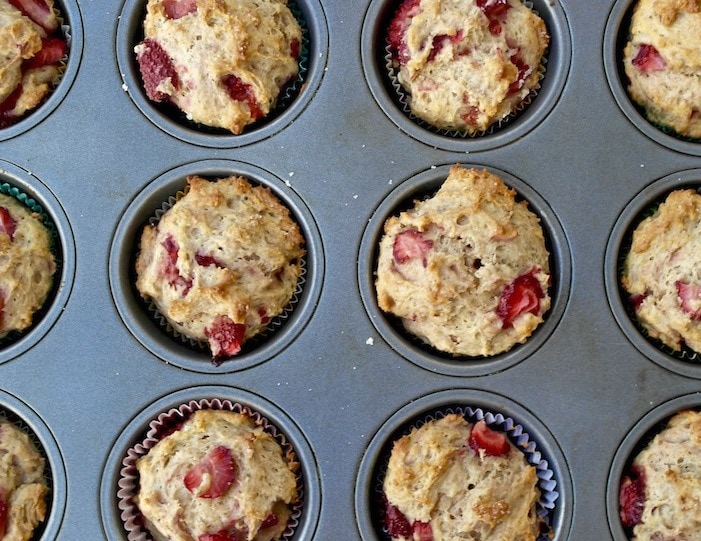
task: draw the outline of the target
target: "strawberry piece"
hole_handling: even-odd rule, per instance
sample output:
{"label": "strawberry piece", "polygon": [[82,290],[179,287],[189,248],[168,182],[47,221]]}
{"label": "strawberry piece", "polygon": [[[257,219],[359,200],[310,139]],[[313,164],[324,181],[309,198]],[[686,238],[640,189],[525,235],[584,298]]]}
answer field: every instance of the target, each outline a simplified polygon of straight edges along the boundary
{"label": "strawberry piece", "polygon": [[240,350],[242,345],[245,332],[245,325],[233,322],[228,316],[222,315],[217,315],[211,327],[205,328],[205,335],[207,336],[212,352],[213,358],[236,355]]}
{"label": "strawberry piece", "polygon": [[429,55],[427,61],[433,61],[447,43],[459,43],[463,39],[463,35],[462,31],[458,31],[454,36],[446,35],[441,35],[433,37],[431,51]]}
{"label": "strawberry piece", "polygon": [[235,101],[245,102],[248,106],[250,114],[253,119],[258,119],[262,117],[263,113],[259,106],[253,87],[249,84],[244,82],[236,75],[230,74],[223,77],[221,81],[226,88],[231,99]]}
{"label": "strawberry piece", "polygon": [[64,39],[57,37],[48,37],[42,40],[42,48],[31,58],[24,62],[23,67],[26,70],[37,68],[49,65],[54,65],[59,63],[66,53],[67,49],[67,44]]}
{"label": "strawberry piece", "polygon": [[675,282],[678,296],[680,300],[680,305],[682,309],[691,319],[696,320],[701,319],[701,286],[697,284],[690,284],[679,280]]}
{"label": "strawberry piece", "polygon": [[46,30],[47,33],[51,33],[58,28],[58,20],[55,13],[44,0],[8,0],[11,4],[34,22]]}
{"label": "strawberry piece", "polygon": [[278,525],[279,521],[279,516],[272,511],[261,524],[261,529],[269,529],[274,527]]}
{"label": "strawberry piece", "polygon": [[195,259],[196,263],[202,266],[209,266],[213,265],[219,268],[225,268],[225,265],[223,264],[213,256],[204,254],[197,252],[195,255]]}
{"label": "strawberry piece", "polygon": [[468,443],[471,449],[478,455],[482,449],[487,456],[506,456],[510,451],[510,446],[506,435],[504,432],[492,430],[482,418],[473,426],[468,439]]}
{"label": "strawberry piece", "polygon": [[[468,105],[466,108],[462,108],[460,114],[461,119],[468,125],[472,126],[476,126],[480,115],[480,109],[476,106],[472,105]],[[463,97],[463,102],[467,103],[467,96]]]}
{"label": "strawberry piece", "polygon": [[511,83],[508,90],[508,94],[515,94],[519,92],[524,85],[526,77],[530,74],[531,69],[529,65],[523,61],[523,59],[520,53],[520,49],[517,49],[515,53],[511,55],[510,60],[513,65],[517,68],[518,72],[516,80]]}
{"label": "strawberry piece", "polygon": [[2,539],[5,535],[7,527],[7,521],[9,513],[7,498],[5,492],[5,490],[0,487],[0,539]]}
{"label": "strawberry piece", "polygon": [[3,128],[13,124],[20,119],[13,112],[19,99],[23,92],[23,87],[20,83],[15,89],[0,105],[0,128]]}
{"label": "strawberry piece", "polygon": [[182,289],[182,296],[187,295],[192,286],[192,280],[185,279],[179,272],[177,265],[179,246],[177,242],[170,235],[161,243],[166,252],[167,256],[164,272],[165,276],[168,281],[169,285],[177,289]]}
{"label": "strawberry piece", "polygon": [[414,521],[412,526],[413,534],[413,540],[418,541],[433,541],[433,538],[431,524],[429,523]]}
{"label": "strawberry piece", "polygon": [[630,301],[632,304],[634,311],[637,312],[644,301],[647,297],[648,295],[647,293],[645,294],[641,294],[631,295],[630,297]]}
{"label": "strawberry piece", "polygon": [[296,39],[292,39],[290,43],[290,54],[295,60],[299,60],[300,57],[301,47],[300,41]]}
{"label": "strawberry piece", "polygon": [[510,7],[507,0],[477,0],[476,3],[478,7],[482,10],[489,20],[489,24],[488,28],[491,34],[495,36],[500,35],[502,30],[501,23],[505,18]]}
{"label": "strawberry piece", "polygon": [[385,525],[389,534],[392,538],[400,538],[398,537],[412,538],[412,526],[402,512],[395,506],[389,503],[389,502],[383,494],[383,498],[385,507],[384,519]]}
{"label": "strawberry piece", "polygon": [[639,468],[633,467],[630,472],[630,475],[623,478],[619,492],[619,515],[623,526],[630,528],[641,522],[645,501],[645,485],[644,472]]}
{"label": "strawberry piece", "polygon": [[163,4],[165,15],[168,19],[178,19],[184,16],[197,11],[197,0],[163,0]]}
{"label": "strawberry piece", "polygon": [[405,41],[405,35],[408,28],[411,23],[411,19],[422,12],[420,4],[420,0],[405,0],[400,6],[390,24],[388,31],[388,39],[390,47],[394,54],[401,64],[406,64],[409,59],[409,53]]}
{"label": "strawberry piece", "polygon": [[201,498],[217,498],[225,494],[236,479],[236,465],[229,447],[219,446],[213,449],[197,464],[188,471],[184,478],[184,483],[187,490]]}
{"label": "strawberry piece", "polygon": [[433,246],[433,241],[425,238],[424,234],[415,229],[408,229],[399,233],[395,238],[393,245],[393,257],[396,263],[403,264],[408,262],[413,259],[421,258],[424,268],[427,264],[426,255]]}
{"label": "strawberry piece", "polygon": [[224,529],[214,533],[209,533],[203,534],[198,537],[198,541],[246,541],[247,535],[243,532],[237,530],[229,529]]}
{"label": "strawberry piece", "polygon": [[501,295],[497,309],[497,313],[502,320],[504,329],[512,327],[514,320],[521,315],[527,313],[538,314],[540,307],[540,300],[544,295],[539,280],[534,276],[533,271],[520,276],[506,286]]}
{"label": "strawberry piece", "polygon": [[152,101],[159,102],[169,99],[169,96],[158,88],[161,83],[169,79],[174,89],[178,89],[180,85],[179,79],[170,57],[157,41],[147,38],[142,42],[142,46],[137,54],[137,59],[147,95]]}
{"label": "strawberry piece", "polygon": [[261,324],[266,324],[270,322],[270,318],[267,313],[266,309],[263,307],[259,307],[257,312],[261,320]]}
{"label": "strawberry piece", "polygon": [[667,63],[654,46],[647,44],[641,44],[636,55],[631,62],[638,70],[644,73],[659,71],[663,70],[666,67]]}
{"label": "strawberry piece", "polygon": [[0,231],[6,234],[10,239],[10,240],[14,240],[14,236],[16,229],[16,221],[11,215],[8,209],[0,206]]}

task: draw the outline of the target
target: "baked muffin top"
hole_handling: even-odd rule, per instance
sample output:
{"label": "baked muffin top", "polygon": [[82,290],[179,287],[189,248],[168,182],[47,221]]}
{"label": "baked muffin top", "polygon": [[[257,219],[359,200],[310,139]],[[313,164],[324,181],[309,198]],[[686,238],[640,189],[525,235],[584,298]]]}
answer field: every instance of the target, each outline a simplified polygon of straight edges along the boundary
{"label": "baked muffin top", "polygon": [[492,355],[505,351],[526,340],[541,322],[550,305],[548,290],[550,281],[549,258],[540,221],[524,201],[517,201],[515,191],[505,185],[499,177],[485,170],[468,169],[455,165],[436,194],[427,199],[415,202],[414,207],[388,219],[380,242],[376,283],[378,302],[381,309],[399,318],[407,330],[438,350],[452,354],[469,356]]}

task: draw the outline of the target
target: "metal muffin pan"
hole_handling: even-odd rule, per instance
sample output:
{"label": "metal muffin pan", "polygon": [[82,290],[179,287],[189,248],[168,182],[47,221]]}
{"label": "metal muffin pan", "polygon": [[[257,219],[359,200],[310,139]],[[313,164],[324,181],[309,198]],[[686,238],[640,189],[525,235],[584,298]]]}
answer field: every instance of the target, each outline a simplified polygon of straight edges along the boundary
{"label": "metal muffin pan", "polygon": [[[46,453],[51,472],[52,498],[48,519],[37,540],[125,539],[116,492],[122,456],[155,414],[191,399],[218,398],[243,401],[270,417],[296,448],[305,475],[304,510],[294,540],[383,540],[371,502],[371,478],[380,452],[400,424],[448,405],[479,407],[511,417],[535,438],[557,481],[553,524],[555,540],[626,539],[616,516],[617,482],[626,461],[644,434],[676,409],[701,405],[701,370],[652,347],[629,320],[617,283],[617,262],[629,225],[642,208],[672,186],[701,186],[701,143],[675,138],[648,124],[626,97],[617,56],[632,1],[532,1],[548,24],[552,39],[541,89],[529,107],[501,129],[481,138],[449,138],[418,128],[395,104],[381,72],[382,26],[394,4],[389,0],[297,1],[309,29],[309,66],[298,97],[273,119],[239,136],[202,132],[173,119],[145,101],[131,53],[145,1],[105,2],[62,0],[61,5],[71,30],[70,59],[58,90],[34,115],[0,133],[0,178],[36,198],[56,224],[63,262],[57,288],[36,326],[0,352],[0,409],[32,430]],[[530,341],[499,358],[460,361],[433,354],[410,340],[377,311],[372,290],[374,248],[383,217],[413,191],[437,186],[444,171],[455,163],[498,170],[541,217],[549,242],[554,272],[553,305],[546,321]],[[288,321],[259,346],[215,368],[206,355],[161,335],[138,304],[128,276],[140,225],[191,174],[241,174],[271,187],[292,210],[307,240],[307,277],[300,300]]]}

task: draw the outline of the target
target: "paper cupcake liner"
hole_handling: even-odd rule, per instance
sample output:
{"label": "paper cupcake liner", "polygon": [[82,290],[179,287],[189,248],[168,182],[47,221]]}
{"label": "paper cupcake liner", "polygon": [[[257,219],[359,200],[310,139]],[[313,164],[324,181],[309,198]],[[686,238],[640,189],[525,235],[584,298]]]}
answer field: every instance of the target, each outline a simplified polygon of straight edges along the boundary
{"label": "paper cupcake liner", "polygon": [[[391,452],[393,442],[410,433],[412,429],[421,427],[428,422],[442,418],[449,414],[457,414],[462,416],[469,422],[473,424],[483,419],[491,428],[505,432],[513,444],[523,453],[529,464],[535,467],[538,480],[537,485],[541,494],[536,506],[537,515],[541,521],[541,533],[537,541],[550,541],[552,532],[553,516],[559,496],[557,480],[547,461],[538,449],[538,445],[524,429],[511,418],[499,413],[494,413],[481,408],[463,407],[458,406],[441,408],[418,418],[393,437],[393,440],[388,442],[379,460],[380,465],[374,487],[375,505],[381,510],[384,497],[383,484]],[[391,540],[384,524],[384,520],[381,520],[383,540]],[[381,512],[379,517],[383,519]]]}
{"label": "paper cupcake liner", "polygon": [[[56,269],[54,273],[54,278],[60,276],[62,265],[62,260],[57,230],[55,225],[49,216],[38,202],[25,193],[9,183],[0,183],[0,193],[13,197],[34,213],[40,216],[49,234],[50,249],[55,259]],[[48,294],[43,306],[38,309],[34,314],[32,319],[32,323],[28,328],[21,331],[11,331],[4,337],[0,339],[0,348],[15,342],[30,331],[43,316],[50,301],[55,294],[58,284],[58,280],[54,279],[54,283]]]}
{"label": "paper cupcake liner", "polygon": [[[532,90],[514,108],[508,115],[494,122],[485,130],[473,133],[465,130],[445,129],[437,127],[414,114],[411,109],[411,96],[404,88],[398,78],[400,68],[391,51],[391,45],[387,42],[384,49],[385,53],[384,58],[385,66],[389,84],[393,90],[396,103],[407,117],[421,127],[435,134],[455,138],[471,139],[491,135],[506,127],[522,113],[532,102],[539,92],[541,87],[541,81],[545,77],[548,51],[546,50],[537,69],[538,81]],[[539,14],[530,2],[523,3],[535,13]]]}
{"label": "paper cupcake liner", "polygon": [[51,487],[53,486],[53,477],[46,451],[34,432],[24,421],[22,418],[11,411],[0,407],[0,418],[12,423],[29,436],[30,441],[34,444],[40,455],[44,458],[45,462],[43,476],[49,489],[46,499],[46,519],[38,524],[34,531],[30,541],[35,541],[41,539],[45,529],[47,520],[51,513],[52,497]]}
{"label": "paper cupcake liner", "polygon": [[294,534],[300,520],[304,498],[304,486],[296,454],[290,442],[268,419],[246,405],[224,399],[211,399],[194,400],[161,413],[149,423],[148,428],[142,440],[129,449],[122,461],[117,496],[121,519],[127,534],[128,541],[153,541],[153,537],[144,524],[144,518],[134,501],[139,487],[139,476],[136,467],[137,460],[148,453],[158,441],[175,431],[196,411],[206,409],[232,411],[249,417],[281,446],[290,468],[296,475],[298,499],[292,505],[292,512],[286,528],[281,537],[280,541],[289,541]]}
{"label": "paper cupcake liner", "polygon": [[[646,328],[639,322],[635,313],[634,306],[629,294],[623,287],[621,283],[621,277],[623,276],[625,267],[625,260],[630,250],[633,232],[638,225],[646,218],[653,215],[657,210],[659,206],[666,198],[670,192],[665,192],[644,209],[630,226],[624,238],[618,257],[618,284],[619,292],[624,309],[629,318],[639,332],[651,345],[671,358],[695,364],[701,364],[701,353],[697,352],[682,343],[681,349],[677,351],[657,339],[650,336]],[[701,187],[695,191],[701,194]]]}
{"label": "paper cupcake liner", "polygon": [[[281,313],[272,318],[265,329],[243,343],[241,352],[236,356],[230,358],[234,359],[259,346],[284,325],[298,304],[304,290],[307,270],[306,263],[306,257],[302,257],[300,262],[301,270],[297,283],[290,300]],[[206,341],[194,339],[183,334],[173,327],[168,320],[160,311],[154,302],[149,300],[144,303],[148,313],[162,331],[180,343],[200,352],[210,352],[210,347]],[[149,225],[156,226],[162,217],[172,206],[189,192],[189,184],[183,190],[179,190],[165,201],[161,205],[148,220]],[[227,358],[211,361],[217,364],[224,362]],[[135,258],[139,256],[137,251]]]}

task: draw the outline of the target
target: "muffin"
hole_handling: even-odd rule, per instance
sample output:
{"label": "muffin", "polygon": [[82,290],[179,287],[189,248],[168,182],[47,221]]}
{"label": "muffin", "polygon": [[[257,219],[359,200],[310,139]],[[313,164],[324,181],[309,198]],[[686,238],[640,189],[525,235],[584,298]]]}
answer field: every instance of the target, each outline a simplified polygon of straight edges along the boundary
{"label": "muffin", "polygon": [[284,0],[149,0],[144,25],[144,39],[134,49],[148,98],[155,102],[168,102],[180,109],[188,119],[206,126],[225,129],[240,135],[246,126],[266,116],[274,106],[282,89],[298,77],[302,32],[301,27]]}
{"label": "muffin", "polygon": [[34,314],[43,306],[52,287],[56,264],[51,248],[51,240],[49,232],[45,226],[40,215],[31,211],[14,197],[0,193],[0,338],[3,338],[13,331],[22,331],[31,326]]}
{"label": "muffin", "polygon": [[63,69],[64,59],[68,49],[66,40],[60,28],[60,16],[54,6],[53,0],[0,0],[0,128],[14,124],[42,103],[56,85]]}
{"label": "muffin", "polygon": [[641,221],[633,231],[631,246],[624,260],[621,279],[622,286],[629,296],[635,319],[645,330],[650,337],[678,352],[685,346],[701,353],[701,195],[690,189],[680,189],[670,193],[654,213]]}
{"label": "muffin", "polygon": [[136,462],[139,478],[138,490],[134,500],[154,538],[175,541],[230,539],[254,541],[268,541],[279,539],[286,529],[292,506],[297,500],[296,462],[290,462],[279,443],[247,415],[226,410],[203,410],[196,411],[176,430],[163,438]]}
{"label": "muffin", "polygon": [[629,39],[623,51],[623,60],[625,72],[629,81],[628,91],[632,99],[643,108],[648,118],[652,123],[670,128],[680,135],[701,140],[701,41],[701,2],[697,0],[639,0],[636,4],[632,16]]}
{"label": "muffin", "polygon": [[485,170],[467,169],[455,164],[436,195],[415,203],[414,207],[388,219],[379,246],[376,285],[378,304],[382,310],[398,318],[407,331],[440,351],[454,355],[487,356],[506,351],[527,339],[542,321],[551,304],[548,290],[550,283],[549,256],[539,218],[529,210],[526,201],[516,201],[516,193],[497,176]]}
{"label": "muffin", "polygon": [[197,176],[187,178],[189,191],[165,212],[156,225],[147,225],[142,233],[136,264],[136,287],[144,298],[151,301],[176,331],[194,340],[208,343],[214,358],[219,360],[239,353],[243,343],[267,328],[271,320],[282,313],[293,297],[301,272],[304,239],[290,212],[275,196],[269,188],[252,185],[246,178],[233,176],[213,181]]}
{"label": "muffin", "polygon": [[397,80],[407,94],[411,113],[438,129],[459,131],[472,135],[482,132],[517,111],[527,97],[538,88],[543,57],[549,43],[549,37],[544,21],[519,0],[457,0],[450,2],[435,0],[404,0],[389,24],[388,33],[389,52],[394,66],[398,66]]}
{"label": "muffin", "polygon": [[442,418],[431,420],[394,442],[383,483],[383,491],[386,502],[385,523],[389,534],[394,541],[408,541],[418,539],[479,539],[483,541],[531,541],[539,538],[541,521],[535,508],[540,496],[536,471],[504,433],[491,429],[483,419],[472,424],[459,414],[449,414]]}
{"label": "muffin", "polygon": [[701,529],[701,517],[698,511],[701,506],[701,412],[686,410],[673,415],[667,425],[633,460],[628,473],[623,478],[620,489],[620,516],[623,526],[631,529],[631,540],[648,541],[660,539],[698,539],[698,534]]}
{"label": "muffin", "polygon": [[45,519],[49,489],[44,475],[45,461],[27,434],[5,418],[0,416],[0,538],[15,541],[27,541],[32,539],[35,528]]}

